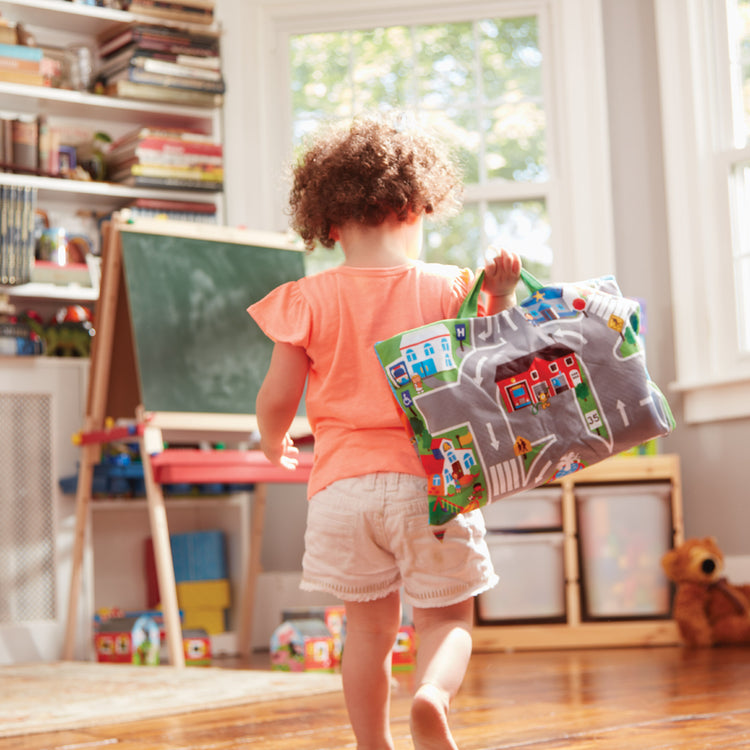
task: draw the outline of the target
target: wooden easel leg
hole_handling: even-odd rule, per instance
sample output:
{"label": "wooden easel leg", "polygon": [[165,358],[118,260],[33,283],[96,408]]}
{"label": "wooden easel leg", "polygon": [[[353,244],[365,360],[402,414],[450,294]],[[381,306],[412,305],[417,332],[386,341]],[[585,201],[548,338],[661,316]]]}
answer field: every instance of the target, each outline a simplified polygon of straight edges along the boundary
{"label": "wooden easel leg", "polygon": [[72,660],[74,656],[79,598],[81,586],[83,561],[88,522],[88,511],[92,488],[94,466],[99,456],[99,446],[95,444],[89,444],[83,448],[77,483],[76,500],[76,514],[74,538],[71,565],[71,574],[66,625],[62,655],[62,660]]}
{"label": "wooden easel leg", "polygon": [[144,437],[140,437],[140,445],[149,517],[162,610],[163,614],[170,665],[181,668],[185,667],[185,662],[176,586],[164,498],[161,486],[155,481]]}
{"label": "wooden easel leg", "polygon": [[252,650],[252,632],[257,581],[262,568],[261,559],[264,520],[267,494],[267,485],[261,483],[255,485],[251,518],[250,543],[240,607],[237,636],[237,643],[238,653],[243,656],[249,656]]}

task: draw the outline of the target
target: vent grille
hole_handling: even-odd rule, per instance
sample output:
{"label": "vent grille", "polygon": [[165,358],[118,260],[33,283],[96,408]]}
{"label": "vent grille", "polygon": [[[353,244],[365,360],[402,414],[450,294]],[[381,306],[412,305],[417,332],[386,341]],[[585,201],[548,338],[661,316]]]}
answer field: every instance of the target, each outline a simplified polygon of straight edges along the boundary
{"label": "vent grille", "polygon": [[51,394],[0,393],[0,624],[19,623],[55,619],[56,607],[55,535],[53,463],[52,398]]}

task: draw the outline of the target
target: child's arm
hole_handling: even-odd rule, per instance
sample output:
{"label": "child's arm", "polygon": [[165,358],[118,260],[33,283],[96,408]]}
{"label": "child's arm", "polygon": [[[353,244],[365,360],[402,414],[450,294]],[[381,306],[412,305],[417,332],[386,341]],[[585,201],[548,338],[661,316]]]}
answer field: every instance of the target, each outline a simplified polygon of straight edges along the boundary
{"label": "child's arm", "polygon": [[516,253],[502,249],[492,258],[487,260],[485,264],[485,279],[482,287],[487,296],[487,314],[493,314],[509,308],[516,304],[516,296],[515,289],[520,279],[521,265],[520,257]]}
{"label": "child's arm", "polygon": [[274,464],[292,470],[298,465],[298,451],[288,433],[289,428],[296,414],[298,405],[302,396],[310,362],[303,348],[284,343],[275,343],[269,368],[258,394],[256,405],[258,428],[261,435],[260,448],[268,459]]}

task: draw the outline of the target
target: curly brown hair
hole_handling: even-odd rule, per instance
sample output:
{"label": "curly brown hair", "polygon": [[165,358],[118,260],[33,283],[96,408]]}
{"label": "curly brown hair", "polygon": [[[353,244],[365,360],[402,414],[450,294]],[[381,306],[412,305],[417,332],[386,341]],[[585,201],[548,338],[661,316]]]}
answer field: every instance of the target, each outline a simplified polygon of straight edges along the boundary
{"label": "curly brown hair", "polygon": [[331,249],[336,242],[330,237],[331,228],[352,221],[375,227],[392,214],[404,221],[410,213],[446,217],[457,211],[460,205],[463,187],[459,167],[450,157],[447,147],[428,131],[405,126],[399,116],[376,117],[369,115],[357,118],[346,128],[329,126],[321,130],[293,168],[293,182],[289,202],[292,229],[299,233],[309,250],[317,243]]}

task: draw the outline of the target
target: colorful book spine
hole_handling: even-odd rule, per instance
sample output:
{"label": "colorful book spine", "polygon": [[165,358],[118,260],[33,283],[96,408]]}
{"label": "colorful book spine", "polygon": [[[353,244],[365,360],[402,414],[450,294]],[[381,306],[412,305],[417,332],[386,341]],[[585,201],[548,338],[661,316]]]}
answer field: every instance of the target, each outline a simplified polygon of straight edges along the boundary
{"label": "colorful book spine", "polygon": [[31,187],[11,186],[0,186],[0,285],[14,285],[29,282],[34,255],[34,220],[37,203],[36,189]]}
{"label": "colorful book spine", "polygon": [[41,62],[43,55],[43,51],[41,48],[22,45],[0,44],[0,57],[6,57],[32,61]]}
{"label": "colorful book spine", "polygon": [[196,91],[218,94],[224,94],[225,86],[223,80],[209,81],[202,78],[188,77],[181,75],[172,75],[150,71],[131,65],[120,73],[110,78],[110,83],[128,80],[133,83]]}

